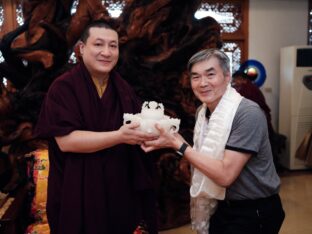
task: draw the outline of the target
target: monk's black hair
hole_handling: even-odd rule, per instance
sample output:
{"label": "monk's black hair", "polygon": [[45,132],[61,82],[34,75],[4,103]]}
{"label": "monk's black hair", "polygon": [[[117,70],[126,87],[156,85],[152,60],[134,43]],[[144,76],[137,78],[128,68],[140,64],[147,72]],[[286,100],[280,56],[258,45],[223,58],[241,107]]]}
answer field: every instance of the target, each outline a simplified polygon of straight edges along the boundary
{"label": "monk's black hair", "polygon": [[234,78],[240,78],[249,79],[249,77],[245,72],[241,70],[237,70],[237,71],[233,73],[232,78],[236,79]]}
{"label": "monk's black hair", "polygon": [[112,22],[110,22],[103,20],[96,20],[91,22],[86,26],[81,35],[80,40],[85,43],[88,38],[90,34],[90,28],[94,28],[95,27],[100,28],[104,28],[113,30],[117,32],[115,26]]}

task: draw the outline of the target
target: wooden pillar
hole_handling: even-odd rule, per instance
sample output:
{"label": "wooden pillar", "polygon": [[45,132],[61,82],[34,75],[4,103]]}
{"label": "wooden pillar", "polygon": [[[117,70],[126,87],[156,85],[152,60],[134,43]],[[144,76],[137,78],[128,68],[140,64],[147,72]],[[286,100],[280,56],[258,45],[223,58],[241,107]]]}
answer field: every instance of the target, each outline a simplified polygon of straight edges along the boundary
{"label": "wooden pillar", "polygon": [[3,10],[3,23],[0,29],[0,37],[1,37],[5,34],[13,30],[17,27],[16,16],[16,12],[17,0],[0,0],[0,5],[2,6]]}

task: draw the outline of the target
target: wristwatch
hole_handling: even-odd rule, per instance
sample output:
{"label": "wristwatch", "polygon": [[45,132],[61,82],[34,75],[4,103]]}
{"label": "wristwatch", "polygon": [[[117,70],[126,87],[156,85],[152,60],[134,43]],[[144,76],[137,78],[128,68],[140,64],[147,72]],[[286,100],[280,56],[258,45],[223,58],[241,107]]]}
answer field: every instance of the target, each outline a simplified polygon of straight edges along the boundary
{"label": "wristwatch", "polygon": [[185,152],[185,151],[189,145],[185,143],[183,143],[180,148],[175,152],[182,158]]}

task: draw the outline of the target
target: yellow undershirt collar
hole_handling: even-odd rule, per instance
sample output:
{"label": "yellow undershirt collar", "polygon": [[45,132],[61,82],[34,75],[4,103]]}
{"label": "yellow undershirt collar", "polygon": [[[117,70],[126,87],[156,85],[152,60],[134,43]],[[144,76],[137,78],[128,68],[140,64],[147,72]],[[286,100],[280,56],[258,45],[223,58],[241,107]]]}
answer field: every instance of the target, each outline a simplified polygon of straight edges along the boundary
{"label": "yellow undershirt collar", "polygon": [[98,79],[92,77],[92,79],[96,87],[96,89],[98,93],[99,97],[102,97],[106,89],[108,83],[108,79],[103,80],[102,84]]}

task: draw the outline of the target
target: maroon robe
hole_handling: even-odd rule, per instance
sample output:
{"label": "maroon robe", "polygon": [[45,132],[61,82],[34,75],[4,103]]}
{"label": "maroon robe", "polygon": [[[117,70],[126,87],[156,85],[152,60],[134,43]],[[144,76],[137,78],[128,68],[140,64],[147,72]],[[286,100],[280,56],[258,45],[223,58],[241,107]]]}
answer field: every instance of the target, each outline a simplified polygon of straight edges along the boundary
{"label": "maroon robe", "polygon": [[235,77],[233,80],[233,87],[243,96],[257,103],[264,112],[266,116],[269,133],[270,135],[274,132],[273,127],[271,121],[271,115],[270,113],[271,111],[265,100],[265,98],[261,91],[252,81],[247,78]]}
{"label": "maroon robe", "polygon": [[83,64],[79,64],[68,72],[57,78],[50,88],[43,104],[36,128],[36,134],[40,137],[49,139],[49,154],[50,166],[48,182],[47,213],[52,234],[131,234],[142,219],[149,225],[150,233],[157,233],[155,199],[153,177],[153,167],[152,158],[144,154],[139,147],[123,144],[93,153],[69,153],[61,152],[53,137],[66,135],[75,130],[100,131],[111,131],[119,129],[123,120],[123,113],[135,113],[140,112],[141,104],[131,88],[115,71],[111,73],[106,90],[101,98],[99,97],[94,84],[88,72]]}

